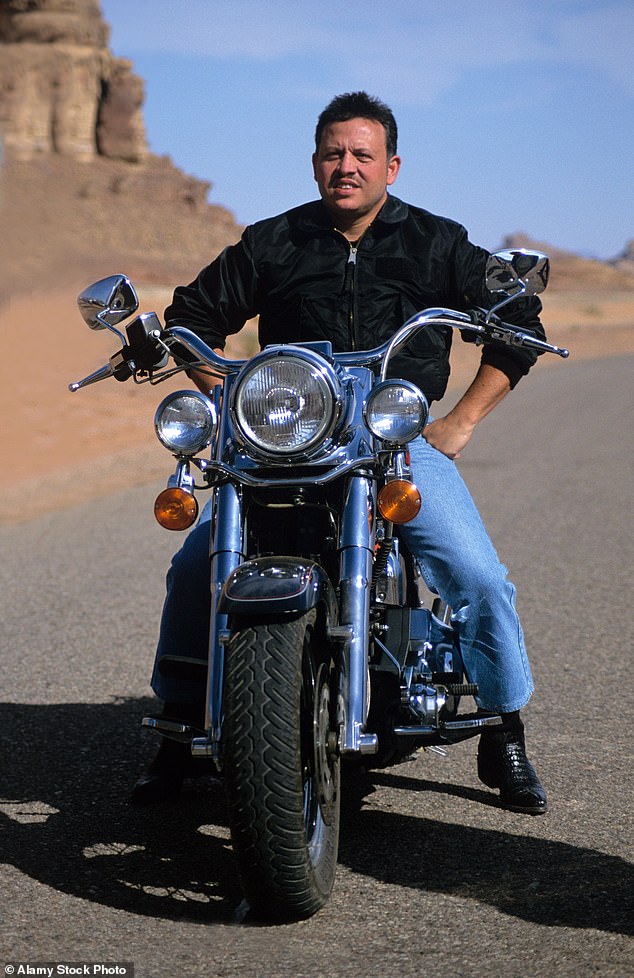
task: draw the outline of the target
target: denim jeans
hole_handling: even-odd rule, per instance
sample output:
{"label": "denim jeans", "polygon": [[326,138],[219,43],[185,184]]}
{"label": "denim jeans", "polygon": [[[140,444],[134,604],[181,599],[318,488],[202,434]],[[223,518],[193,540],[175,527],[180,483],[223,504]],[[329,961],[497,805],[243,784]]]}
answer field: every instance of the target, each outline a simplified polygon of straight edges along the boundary
{"label": "denim jeans", "polygon": [[[410,444],[412,475],[422,494],[422,508],[414,521],[399,528],[399,534],[420,566],[426,584],[452,608],[452,623],[459,639],[460,653],[468,680],[479,685],[478,706],[498,713],[519,710],[530,698],[533,687],[521,626],[515,607],[515,589],[497,555],[470,494],[455,464],[420,437]],[[210,608],[209,581],[209,511],[203,511],[200,521],[190,533],[182,549],[174,557],[167,576],[167,590],[152,680],[152,688],[159,697],[170,702],[202,702],[205,692],[203,667],[208,656],[208,632]]]}
{"label": "denim jeans", "polygon": [[432,447],[421,437],[410,444],[412,475],[422,495],[422,505],[417,518],[399,528],[399,534],[417,560],[425,581],[452,609],[451,621],[459,639],[460,653],[468,680],[479,687],[478,706],[496,712],[513,712],[527,703],[534,689],[521,626],[515,607],[515,588],[507,578],[507,569],[501,564],[473,500],[454,462]]}

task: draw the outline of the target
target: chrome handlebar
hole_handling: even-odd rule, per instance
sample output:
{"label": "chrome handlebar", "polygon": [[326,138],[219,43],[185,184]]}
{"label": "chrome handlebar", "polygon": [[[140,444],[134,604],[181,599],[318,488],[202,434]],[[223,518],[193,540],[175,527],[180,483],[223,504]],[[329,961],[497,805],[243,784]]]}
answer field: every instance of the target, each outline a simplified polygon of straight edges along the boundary
{"label": "chrome handlebar", "polygon": [[[475,343],[496,342],[508,345],[525,347],[542,352],[549,352],[564,358],[569,357],[569,351],[546,342],[512,325],[493,319],[485,311],[462,312],[440,307],[425,310],[416,314],[401,327],[390,340],[380,346],[367,351],[344,352],[334,354],[335,361],[345,367],[359,366],[370,367],[382,363],[380,379],[385,380],[391,360],[419,330],[432,326],[443,326],[468,331],[475,335]],[[197,362],[212,369],[216,373],[223,376],[239,371],[248,359],[230,360],[220,356],[191,330],[181,326],[169,326],[163,331],[150,334],[156,340],[157,346],[170,350],[176,344],[184,348],[195,357]],[[120,361],[120,352],[109,363],[82,380],[69,385],[69,390],[73,392],[115,375],[114,360]]]}
{"label": "chrome handlebar", "polygon": [[[334,354],[335,361],[343,366],[372,366],[382,361],[381,380],[385,379],[390,361],[418,331],[431,326],[447,326],[458,329],[464,329],[476,334],[476,342],[498,342],[513,346],[522,346],[542,352],[549,352],[564,358],[569,357],[569,351],[546,342],[510,324],[486,320],[484,312],[459,312],[446,308],[431,308],[416,314],[401,327],[390,340],[372,350],[338,353]],[[163,339],[170,346],[170,339],[183,346],[199,360],[222,376],[240,370],[247,360],[228,360],[218,355],[194,333],[184,327],[174,326],[166,329]]]}

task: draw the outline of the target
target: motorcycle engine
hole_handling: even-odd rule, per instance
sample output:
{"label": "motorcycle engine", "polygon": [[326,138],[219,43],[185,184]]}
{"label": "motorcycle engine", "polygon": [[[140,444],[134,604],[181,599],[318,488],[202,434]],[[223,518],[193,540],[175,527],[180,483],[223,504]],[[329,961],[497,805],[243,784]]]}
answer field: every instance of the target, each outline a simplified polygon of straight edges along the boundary
{"label": "motorcycle engine", "polygon": [[460,672],[454,671],[454,663],[453,646],[443,642],[436,644],[425,642],[420,650],[416,664],[404,670],[406,683],[402,690],[402,702],[415,716],[418,722],[436,727],[439,725],[441,712],[453,712],[455,708],[455,699],[447,687],[461,680]]}

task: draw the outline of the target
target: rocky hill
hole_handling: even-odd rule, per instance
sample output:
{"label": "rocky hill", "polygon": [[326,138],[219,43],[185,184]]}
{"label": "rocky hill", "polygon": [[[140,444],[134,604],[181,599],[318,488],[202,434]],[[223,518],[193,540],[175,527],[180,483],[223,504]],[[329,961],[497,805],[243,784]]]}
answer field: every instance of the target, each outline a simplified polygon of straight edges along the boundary
{"label": "rocky hill", "polygon": [[0,0],[0,243],[0,297],[47,287],[62,281],[72,284],[119,267],[144,280],[174,281],[189,274],[240,233],[231,213],[206,201],[211,184],[186,175],[166,157],[157,157],[148,151],[142,111],[145,88],[128,60],[114,57],[108,48],[109,32],[97,0]]}
{"label": "rocky hill", "polygon": [[573,253],[533,239],[524,233],[516,233],[505,238],[503,245],[508,248],[532,248],[548,254],[551,260],[551,278],[548,290],[571,292],[586,291],[617,291],[634,289],[634,241],[629,241],[621,254],[611,261],[602,261],[585,258]]}

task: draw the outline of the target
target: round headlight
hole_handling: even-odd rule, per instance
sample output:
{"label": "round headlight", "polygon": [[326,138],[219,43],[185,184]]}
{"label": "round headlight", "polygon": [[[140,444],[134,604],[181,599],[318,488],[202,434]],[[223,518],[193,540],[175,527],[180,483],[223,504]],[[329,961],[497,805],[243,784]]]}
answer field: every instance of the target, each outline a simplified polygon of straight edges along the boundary
{"label": "round headlight", "polygon": [[333,368],[320,357],[302,349],[290,354],[287,347],[282,355],[266,351],[250,363],[237,381],[233,390],[231,406],[234,422],[244,442],[258,454],[281,459],[304,454],[321,445],[331,433],[338,417],[341,394],[340,383]]}
{"label": "round headlight", "polygon": [[428,415],[428,407],[426,399],[420,390],[412,383],[405,381],[388,380],[376,386],[370,394],[365,407],[365,421],[372,434],[380,440],[393,444],[405,444],[417,436],[424,428]]}
{"label": "round headlight", "polygon": [[182,456],[192,456],[204,449],[213,439],[216,428],[216,411],[212,402],[204,394],[194,391],[178,391],[167,396],[158,407],[155,416],[154,423],[157,436],[161,443],[173,453]]}

